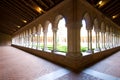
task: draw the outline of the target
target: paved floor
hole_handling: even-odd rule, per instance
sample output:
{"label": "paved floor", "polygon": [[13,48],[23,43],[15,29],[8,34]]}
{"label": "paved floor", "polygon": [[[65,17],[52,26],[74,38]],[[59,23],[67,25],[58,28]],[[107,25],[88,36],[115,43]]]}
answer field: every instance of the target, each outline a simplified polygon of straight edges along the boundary
{"label": "paved floor", "polygon": [[52,63],[48,61],[30,54],[21,50],[8,46],[4,46],[0,47],[0,80],[120,80],[120,62],[119,57],[120,59],[120,52],[118,52],[115,54],[111,56],[106,59],[105,59],[94,65],[79,73],[75,73],[60,66]]}

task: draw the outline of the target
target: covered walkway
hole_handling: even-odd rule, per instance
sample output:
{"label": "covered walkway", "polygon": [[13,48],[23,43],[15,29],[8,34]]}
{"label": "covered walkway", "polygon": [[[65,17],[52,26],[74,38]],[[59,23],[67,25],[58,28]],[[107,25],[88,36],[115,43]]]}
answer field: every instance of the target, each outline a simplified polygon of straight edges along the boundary
{"label": "covered walkway", "polygon": [[120,63],[119,56],[120,58],[120,53],[119,51],[114,54],[111,56],[99,62],[84,70],[78,73],[73,72],[70,70],[53,63],[50,62],[46,60],[30,54],[21,50],[15,48],[10,46],[3,46],[1,47],[0,48],[0,80],[120,80]]}

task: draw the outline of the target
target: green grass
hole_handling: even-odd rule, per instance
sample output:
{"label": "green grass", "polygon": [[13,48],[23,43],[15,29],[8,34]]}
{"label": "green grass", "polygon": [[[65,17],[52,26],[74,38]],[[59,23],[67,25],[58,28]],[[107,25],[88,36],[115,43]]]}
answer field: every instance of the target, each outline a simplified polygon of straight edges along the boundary
{"label": "green grass", "polygon": [[65,52],[66,54],[67,50],[67,46],[65,46],[59,45],[58,47],[57,45],[57,50],[61,52]]}
{"label": "green grass", "polygon": [[53,45],[47,45],[48,50],[53,50]]}
{"label": "green grass", "polygon": [[[57,51],[61,52],[65,52],[66,54],[67,50],[67,46],[63,45],[58,45],[57,47]],[[81,47],[80,51],[81,49],[81,52],[83,52],[87,51],[88,47]],[[47,45],[48,50],[53,50],[53,45]],[[39,46],[42,50],[43,48],[43,44],[40,44]],[[35,47],[38,45],[33,45]],[[93,50],[94,50],[94,49],[93,48]]]}
{"label": "green grass", "polygon": [[88,48],[86,47],[81,47],[81,52],[83,52],[87,51]]}
{"label": "green grass", "polygon": [[[67,52],[67,46],[58,45],[57,47],[57,51],[63,52]],[[51,45],[47,45],[48,50],[53,50],[53,46]]]}
{"label": "green grass", "polygon": [[[67,46],[63,45],[58,45],[57,47],[57,51],[66,53],[67,51]],[[87,51],[88,47],[81,47],[80,51],[81,49],[81,52],[83,52]],[[47,45],[48,50],[53,50],[53,46],[51,45]],[[43,44],[40,44],[39,46],[42,50],[43,48]],[[38,45],[33,45],[35,47]],[[94,49],[93,48],[93,50],[94,50]]]}
{"label": "green grass", "polygon": [[[84,52],[88,50],[88,47],[81,47],[81,52]],[[93,51],[95,48],[92,48]]]}

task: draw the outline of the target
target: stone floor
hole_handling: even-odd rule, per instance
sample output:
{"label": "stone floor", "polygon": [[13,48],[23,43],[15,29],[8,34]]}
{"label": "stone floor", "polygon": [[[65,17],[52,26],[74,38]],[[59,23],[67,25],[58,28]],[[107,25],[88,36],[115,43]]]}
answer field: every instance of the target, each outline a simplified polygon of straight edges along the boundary
{"label": "stone floor", "polygon": [[8,46],[1,46],[0,49],[0,80],[120,80],[120,59],[119,61],[120,56],[120,52],[118,52],[115,54],[103,60],[88,68],[79,73],[75,73],[58,65],[52,63],[46,60],[35,56],[21,50]]}

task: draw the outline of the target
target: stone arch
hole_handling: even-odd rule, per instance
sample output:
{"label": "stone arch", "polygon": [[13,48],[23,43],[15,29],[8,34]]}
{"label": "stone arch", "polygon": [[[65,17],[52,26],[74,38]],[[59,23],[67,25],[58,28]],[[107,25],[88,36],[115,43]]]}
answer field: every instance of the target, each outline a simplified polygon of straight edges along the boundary
{"label": "stone arch", "polygon": [[92,29],[92,27],[91,23],[92,25],[91,21],[92,23],[89,13],[86,12],[83,17],[84,21],[85,19],[86,25],[86,29],[89,30],[87,29]]}
{"label": "stone arch", "polygon": [[36,32],[36,27],[34,25],[32,32],[32,34],[36,34],[37,30]]}
{"label": "stone arch", "polygon": [[29,36],[30,35],[32,34],[31,27],[28,32],[29,32]]}
{"label": "stone arch", "polygon": [[64,16],[63,15],[59,15],[57,16],[56,17],[54,23],[54,29],[58,29],[58,24],[60,19],[64,18],[66,23],[66,20]]}
{"label": "stone arch", "polygon": [[94,21],[94,29],[97,33],[99,30],[99,23],[97,18],[95,18]]}
{"label": "stone arch", "polygon": [[[62,51],[63,52],[67,52],[67,36],[68,38],[67,33],[66,20],[64,16],[63,15],[59,15],[55,17],[54,26],[53,31],[54,29],[54,34],[56,34],[55,42],[56,40],[55,45],[55,50]],[[64,49],[60,49],[60,45],[62,47],[64,47]],[[63,36],[63,34],[64,34],[64,35]],[[60,36],[59,37],[59,35],[60,35]]]}
{"label": "stone arch", "polygon": [[106,25],[106,32],[109,32],[109,27],[110,26]]}
{"label": "stone arch", "polygon": [[102,22],[101,25],[101,32],[105,32],[106,31],[106,27],[104,22]]}
{"label": "stone arch", "polygon": [[41,33],[42,25],[40,23],[37,27],[37,34],[40,34]]}
{"label": "stone arch", "polygon": [[43,31],[47,32],[48,30],[48,25],[51,23],[52,26],[52,23],[48,20],[45,22],[44,28],[43,26]]}
{"label": "stone arch", "polygon": [[28,30],[27,28],[26,33],[28,36]]}

